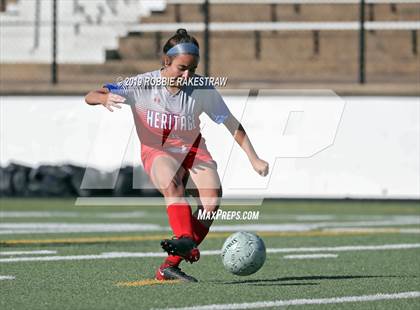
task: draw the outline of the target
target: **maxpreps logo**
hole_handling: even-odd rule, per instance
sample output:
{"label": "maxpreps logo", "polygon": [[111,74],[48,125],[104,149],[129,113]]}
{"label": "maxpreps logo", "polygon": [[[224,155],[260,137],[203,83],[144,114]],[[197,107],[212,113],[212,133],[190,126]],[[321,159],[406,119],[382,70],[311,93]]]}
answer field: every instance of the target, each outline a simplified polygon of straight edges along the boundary
{"label": "maxpreps logo", "polygon": [[258,220],[259,216],[259,211],[224,211],[220,209],[216,211],[214,211],[208,212],[202,209],[199,209],[197,219],[200,220]]}

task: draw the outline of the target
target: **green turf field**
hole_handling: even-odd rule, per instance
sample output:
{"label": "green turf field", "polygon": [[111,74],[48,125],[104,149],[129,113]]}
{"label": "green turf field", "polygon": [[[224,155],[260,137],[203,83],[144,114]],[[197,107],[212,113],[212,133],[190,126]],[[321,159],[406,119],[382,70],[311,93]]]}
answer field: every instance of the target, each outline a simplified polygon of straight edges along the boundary
{"label": "green turf field", "polygon": [[[0,265],[1,309],[158,309],[163,308],[220,309],[277,308],[281,306],[299,309],[420,309],[420,204],[416,202],[369,202],[269,201],[258,207],[225,207],[224,210],[259,210],[259,219],[245,221],[229,220],[217,221],[213,231],[200,247],[203,254],[199,262],[193,265],[182,263],[183,270],[200,279],[198,284],[171,283],[159,285],[152,281],[155,269],[163,259],[159,244],[161,238],[170,236],[164,207],[104,206],[76,207],[73,200],[8,200],[2,199],[0,213]],[[234,276],[224,270],[219,255],[207,251],[220,249],[226,237],[237,230],[256,231],[264,240],[268,251],[266,263],[260,271],[249,277]],[[313,258],[298,256],[309,254],[328,254],[327,257]]]}

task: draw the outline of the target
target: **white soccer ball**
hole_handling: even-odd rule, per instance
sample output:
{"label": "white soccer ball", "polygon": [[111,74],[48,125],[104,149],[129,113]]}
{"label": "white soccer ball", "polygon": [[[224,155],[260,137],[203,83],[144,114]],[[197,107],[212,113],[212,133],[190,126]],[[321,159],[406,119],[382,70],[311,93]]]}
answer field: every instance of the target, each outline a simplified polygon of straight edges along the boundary
{"label": "white soccer ball", "polygon": [[227,238],[222,248],[222,258],[223,264],[226,270],[236,275],[243,276],[250,275],[258,271],[264,264],[266,257],[266,249],[263,240],[255,234],[247,232],[236,232]]}

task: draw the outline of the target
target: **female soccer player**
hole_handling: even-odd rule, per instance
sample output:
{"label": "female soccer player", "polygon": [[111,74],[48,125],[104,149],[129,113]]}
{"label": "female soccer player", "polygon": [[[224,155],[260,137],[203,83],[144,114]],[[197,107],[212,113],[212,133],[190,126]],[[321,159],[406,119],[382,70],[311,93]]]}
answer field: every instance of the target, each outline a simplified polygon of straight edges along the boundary
{"label": "female soccer player", "polygon": [[[190,282],[197,282],[195,278],[184,273],[179,267],[181,261],[195,262],[199,260],[200,254],[197,247],[207,235],[212,220],[197,220],[198,211],[213,212],[218,209],[222,192],[216,164],[206,146],[205,139],[201,136],[199,115],[204,112],[214,121],[219,124],[223,123],[247,155],[254,170],[263,177],[268,174],[268,163],[258,157],[243,127],[230,112],[219,93],[210,85],[195,86],[183,83],[193,77],[201,77],[195,74],[199,59],[199,45],[195,38],[189,35],[185,29],[178,29],[175,35],[170,38],[163,47],[162,69],[145,73],[116,84],[107,84],[101,89],[89,92],[84,99],[91,105],[102,105],[112,112],[114,108],[121,108],[120,104],[125,103],[131,106],[141,146],[141,158],[144,169],[154,185],[164,196],[167,207],[167,215],[175,238],[162,240],[161,246],[169,255],[156,272],[156,280],[169,280],[178,279]],[[186,199],[186,189],[192,187],[199,203],[196,212],[192,214],[191,208]],[[167,81],[166,85],[160,85],[157,81]]]}

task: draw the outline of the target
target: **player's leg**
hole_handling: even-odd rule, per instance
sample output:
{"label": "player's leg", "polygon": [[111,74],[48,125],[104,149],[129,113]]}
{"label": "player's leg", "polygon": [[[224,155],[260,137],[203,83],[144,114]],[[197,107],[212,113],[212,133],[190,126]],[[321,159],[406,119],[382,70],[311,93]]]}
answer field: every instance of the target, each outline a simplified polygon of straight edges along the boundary
{"label": "player's leg", "polygon": [[[184,175],[184,183],[186,186],[186,191],[194,197],[197,201],[197,209],[192,218],[193,238],[197,246],[200,244],[208,233],[209,228],[213,221],[211,220],[198,220],[197,218],[199,210],[207,212],[217,211],[222,193],[220,184],[220,180],[217,172],[217,168],[214,162],[204,163],[194,165],[190,170],[188,174]],[[176,255],[174,256],[169,256],[167,260],[170,260],[174,262],[181,262],[182,258]]]}
{"label": "player's leg", "polygon": [[[161,244],[163,249],[170,254],[176,254],[181,256],[190,261],[190,251],[196,247],[193,240],[191,208],[185,198],[185,189],[182,180],[187,171],[183,168],[176,159],[169,155],[160,154],[154,158],[150,173],[151,179],[153,183],[165,197],[167,208],[167,212],[170,225],[176,238],[175,240],[164,239]],[[191,260],[198,260],[198,257]]]}
{"label": "player's leg", "polygon": [[165,239],[161,243],[162,247],[168,252],[168,256],[156,272],[156,279],[161,280],[168,280],[177,279],[190,282],[196,282],[196,279],[183,273],[178,267],[184,256],[185,257],[192,260],[191,256],[197,257],[198,261],[199,253],[193,241],[191,208],[185,199],[185,189],[182,180],[186,172],[176,159],[168,155],[160,154],[153,158],[153,162],[149,173],[152,182],[155,186],[164,196],[167,207],[168,220],[175,236],[178,239],[174,240]]}
{"label": "player's leg", "polygon": [[198,246],[208,233],[210,227],[213,221],[212,219],[198,219],[199,209],[202,212],[215,212],[219,207],[222,194],[222,190],[219,176],[217,172],[217,165],[212,161],[205,163],[205,162],[194,165],[189,172],[189,179],[186,186],[188,191],[192,191],[198,202],[198,209],[194,212],[192,220],[194,240]]}

